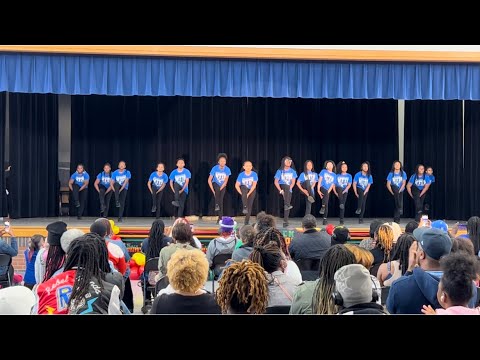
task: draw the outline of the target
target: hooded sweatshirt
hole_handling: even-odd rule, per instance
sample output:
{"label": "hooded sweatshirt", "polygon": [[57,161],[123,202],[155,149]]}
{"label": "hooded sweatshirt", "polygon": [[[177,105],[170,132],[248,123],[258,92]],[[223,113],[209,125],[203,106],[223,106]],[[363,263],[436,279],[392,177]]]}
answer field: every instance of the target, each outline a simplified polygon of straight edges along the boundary
{"label": "hooded sweatshirt", "polygon": [[472,309],[467,307],[459,306],[453,306],[446,309],[436,309],[436,314],[439,315],[480,315],[480,309],[478,308]]}
{"label": "hooded sweatshirt", "polygon": [[[387,309],[390,314],[422,314],[421,310],[424,305],[430,305],[435,309],[441,308],[437,298],[437,292],[440,279],[443,274],[441,271],[425,271],[419,267],[416,267],[411,275],[402,276],[398,280],[394,281],[390,289],[386,304]],[[473,292],[473,296],[469,303],[469,307],[475,307],[477,291],[472,281]]]}
{"label": "hooded sweatshirt", "polygon": [[[237,240],[233,235],[227,238],[219,237],[211,241],[208,246],[206,255],[210,266],[212,266],[213,260],[214,257],[220,254],[232,254],[234,250]],[[222,266],[218,266],[214,269],[215,275],[220,275]]]}

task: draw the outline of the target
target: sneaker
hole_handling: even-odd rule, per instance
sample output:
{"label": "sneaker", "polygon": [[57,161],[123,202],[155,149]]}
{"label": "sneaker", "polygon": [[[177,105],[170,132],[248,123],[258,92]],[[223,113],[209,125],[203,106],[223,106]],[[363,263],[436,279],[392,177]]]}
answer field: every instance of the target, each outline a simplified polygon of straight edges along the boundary
{"label": "sneaker", "polygon": [[156,212],[157,209],[156,206],[152,206],[151,212],[154,213],[152,212]]}
{"label": "sneaker", "polygon": [[77,216],[77,220],[82,220],[82,217],[81,216]]}
{"label": "sneaker", "polygon": [[179,207],[179,202],[177,201],[172,201],[172,205],[176,207]]}
{"label": "sneaker", "polygon": [[117,220],[118,223],[123,223],[123,218],[122,217],[118,218],[118,222]]}
{"label": "sneaker", "polygon": [[243,207],[242,213],[245,215],[249,212],[248,211],[247,207]]}
{"label": "sneaker", "polygon": [[344,225],[344,220],[340,220],[339,224],[340,222],[340,225]]}
{"label": "sneaker", "polygon": [[429,204],[425,204],[424,209],[426,210],[424,211],[429,211],[430,209],[430,205]]}
{"label": "sneaker", "polygon": [[315,201],[315,200],[312,196],[308,196],[307,199],[310,203],[314,203]]}
{"label": "sneaker", "polygon": [[75,207],[78,208],[80,207],[80,202],[78,201],[75,202]]}
{"label": "sneaker", "polygon": [[324,218],[323,221],[323,225],[327,225],[328,223],[327,219]]}
{"label": "sneaker", "polygon": [[355,214],[359,215],[361,213],[361,209],[357,209],[355,212]]}
{"label": "sneaker", "polygon": [[359,219],[358,222],[359,224],[363,224],[364,223],[363,219]]}
{"label": "sneaker", "polygon": [[217,204],[215,204],[215,211],[220,211],[220,206]]}
{"label": "sneaker", "polygon": [[345,205],[344,204],[340,204],[339,207],[341,210],[345,209]]}
{"label": "sneaker", "polygon": [[325,207],[326,206],[322,205],[322,208],[321,208],[319,213],[322,215],[325,213]]}
{"label": "sneaker", "polygon": [[400,209],[399,211],[399,215],[403,215],[403,209]]}
{"label": "sneaker", "polygon": [[116,207],[119,208],[120,207],[120,203],[118,200],[116,203]]}
{"label": "sneaker", "polygon": [[106,207],[107,206],[103,205],[101,207],[101,213],[105,213],[106,209]]}
{"label": "sneaker", "polygon": [[283,225],[284,228],[287,228],[289,226],[288,222],[284,222]]}
{"label": "sneaker", "polygon": [[291,205],[285,205],[284,208],[285,211],[287,211],[293,208],[293,206]]}

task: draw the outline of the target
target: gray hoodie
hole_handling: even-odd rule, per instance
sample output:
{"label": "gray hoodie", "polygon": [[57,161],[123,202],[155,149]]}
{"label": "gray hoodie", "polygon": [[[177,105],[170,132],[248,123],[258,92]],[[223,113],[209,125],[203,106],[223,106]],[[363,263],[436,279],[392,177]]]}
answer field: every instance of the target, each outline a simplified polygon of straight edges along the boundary
{"label": "gray hoodie", "polygon": [[[226,239],[222,237],[217,238],[211,241],[208,246],[206,255],[210,266],[212,266],[213,259],[216,255],[223,254],[232,254],[235,248],[237,240],[235,236],[231,236]],[[216,276],[220,275],[223,266],[217,266],[214,270]]]}

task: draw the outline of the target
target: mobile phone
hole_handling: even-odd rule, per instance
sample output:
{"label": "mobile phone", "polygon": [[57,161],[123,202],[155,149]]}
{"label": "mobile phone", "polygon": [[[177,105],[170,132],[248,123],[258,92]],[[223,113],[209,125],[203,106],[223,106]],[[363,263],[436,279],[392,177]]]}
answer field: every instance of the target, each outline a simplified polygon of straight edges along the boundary
{"label": "mobile phone", "polygon": [[9,221],[5,221],[4,224],[5,228],[3,229],[7,232],[8,232],[10,228],[10,223]]}
{"label": "mobile phone", "polygon": [[423,215],[421,218],[421,226],[424,227],[428,227],[428,215]]}
{"label": "mobile phone", "polygon": [[458,224],[458,228],[459,230],[463,230],[466,231],[467,229],[467,224],[463,222],[462,222]]}

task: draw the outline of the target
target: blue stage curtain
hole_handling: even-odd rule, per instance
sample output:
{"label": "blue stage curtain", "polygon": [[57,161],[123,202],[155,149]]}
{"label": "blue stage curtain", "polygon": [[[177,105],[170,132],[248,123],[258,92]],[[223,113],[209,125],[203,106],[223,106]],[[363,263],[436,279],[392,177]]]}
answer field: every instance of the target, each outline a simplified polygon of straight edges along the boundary
{"label": "blue stage curtain", "polygon": [[5,161],[4,157],[5,151],[4,141],[5,137],[6,108],[6,95],[4,92],[0,94],[0,144],[3,144],[0,147],[0,189],[1,193],[0,198],[0,214],[4,217],[8,215],[7,204],[7,199],[5,189],[6,183],[5,179],[4,166]]}
{"label": "blue stage curtain", "polygon": [[462,191],[464,198],[465,215],[462,219],[466,220],[471,216],[480,216],[480,193],[479,189],[480,169],[480,143],[479,139],[480,129],[480,102],[476,101],[465,101],[464,124],[464,142],[464,173]]}
{"label": "blue stage curtain", "polygon": [[301,98],[386,99],[480,100],[480,64],[462,64],[378,63],[306,61],[284,61],[182,58],[46,55],[36,54],[0,53],[0,91],[81,95],[99,94],[103,95],[190,96]]}

